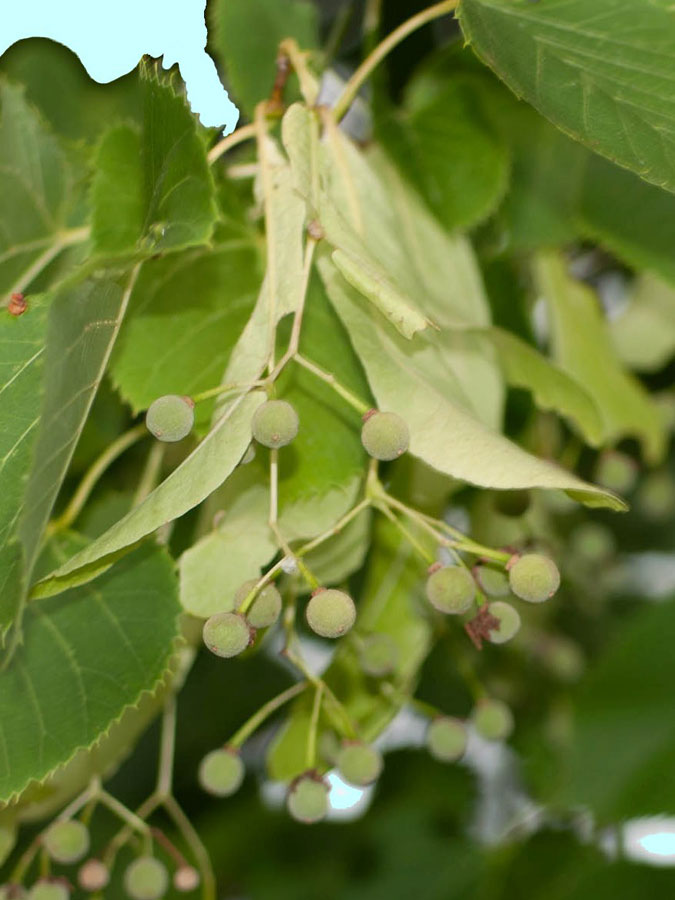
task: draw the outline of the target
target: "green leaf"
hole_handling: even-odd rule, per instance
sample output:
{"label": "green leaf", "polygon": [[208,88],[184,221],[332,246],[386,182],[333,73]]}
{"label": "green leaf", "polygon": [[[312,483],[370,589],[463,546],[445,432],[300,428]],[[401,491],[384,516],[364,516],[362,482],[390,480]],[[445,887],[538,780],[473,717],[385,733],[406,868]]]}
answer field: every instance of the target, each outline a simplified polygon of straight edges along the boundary
{"label": "green leaf", "polygon": [[644,273],[636,279],[630,294],[628,304],[610,323],[611,337],[618,356],[627,367],[643,372],[654,372],[666,365],[675,353],[675,289],[668,283],[649,273]]}
{"label": "green leaf", "polygon": [[[381,519],[377,526],[365,584],[357,602],[357,623],[350,635],[340,641],[331,664],[322,676],[343,702],[362,740],[371,741],[382,732],[401,707],[405,694],[415,682],[418,671],[429,650],[431,639],[431,624],[420,612],[423,584],[423,567],[411,546],[388,521]],[[270,777],[281,780],[289,780],[304,771],[306,745],[312,701],[311,693],[304,695],[295,702],[290,719],[270,747],[267,761]],[[358,653],[359,640],[371,633],[386,634],[399,650],[396,670],[389,677],[394,689],[390,695],[384,695],[373,681],[361,669]]]}
{"label": "green leaf", "polygon": [[607,439],[616,441],[625,436],[632,435],[640,439],[646,458],[653,462],[659,461],[665,451],[665,425],[659,410],[646,391],[621,365],[612,346],[609,329],[598,300],[590,288],[572,278],[567,272],[561,258],[553,253],[542,253],[538,258],[535,269],[539,289],[546,300],[550,314],[554,357],[561,367],[579,382],[594,399],[603,419]]}
{"label": "green leaf", "polygon": [[269,513],[269,489],[258,477],[262,474],[256,466],[252,473],[249,466],[244,466],[229,479],[219,497],[224,509],[222,517],[213,531],[189,548],[180,558],[180,598],[182,607],[191,614],[205,618],[218,612],[233,608],[234,594],[245,581],[259,577],[263,566],[267,564],[278,550],[268,523]]}
{"label": "green leaf", "polygon": [[35,596],[47,596],[65,589],[70,586],[88,581],[113,562],[118,554],[153,532],[162,525],[179,517],[200,503],[225,481],[242,457],[251,439],[251,420],[255,410],[266,397],[260,392],[252,392],[237,399],[221,417],[201,443],[146,499],[97,539],[62,565],[50,576],[39,582],[34,591]]}
{"label": "green leaf", "polygon": [[499,328],[493,328],[483,333],[489,344],[495,348],[509,385],[530,390],[538,407],[544,410],[553,410],[566,417],[591,445],[597,446],[602,442],[605,432],[602,415],[590,393],[576,380],[541,354],[534,348],[510,332]]}
{"label": "green leaf", "polygon": [[675,73],[675,17],[665,3],[641,3],[638,8],[631,0],[594,0],[592,7],[584,0],[552,0],[536,4],[521,0],[462,0],[458,17],[466,39],[517,95],[522,96],[562,130],[604,156],[636,172],[646,180],[675,192],[675,108],[670,95]]}
{"label": "green leaf", "polygon": [[2,201],[0,208],[0,298],[29,286],[47,261],[54,258],[66,245],[87,236],[68,228],[74,191],[73,178],[66,156],[58,141],[48,130],[32,107],[26,102],[22,89],[0,81],[0,194]]}
{"label": "green leaf", "polygon": [[671,686],[675,677],[675,658],[672,651],[672,637],[675,626],[675,604],[671,601],[654,608],[643,609],[617,632],[613,641],[575,693],[573,706],[574,726],[571,744],[561,762],[559,793],[556,798],[562,803],[587,805],[603,822],[649,814],[675,813],[675,784],[663,775],[675,751],[675,723],[668,713],[672,702]]}
{"label": "green leaf", "polygon": [[305,561],[310,570],[322,585],[335,585],[345,581],[348,577],[362,567],[369,549],[372,524],[372,512],[366,508],[338,534],[328,540],[306,555]]}
{"label": "green leaf", "polygon": [[675,199],[671,194],[645,182],[633,174],[594,156],[589,159],[584,178],[580,200],[579,223],[582,233],[596,241],[637,270],[650,269],[675,285],[675,263],[672,252],[675,241]]}
{"label": "green leaf", "polygon": [[[147,408],[153,400],[164,394],[194,395],[218,384],[226,367],[231,351],[248,321],[260,283],[258,257],[254,247],[243,240],[231,239],[208,250],[195,249],[145,262],[136,283],[111,365],[112,381],[135,413]],[[213,403],[204,402],[196,406],[196,425],[203,427],[212,413]]]}
{"label": "green leaf", "polygon": [[141,139],[139,133],[129,126],[121,125],[108,130],[104,135],[97,152],[91,193],[92,215],[92,238],[94,246],[98,251],[114,254],[133,250],[142,234],[146,211],[144,199],[144,187],[141,163]]}
{"label": "green leaf", "polygon": [[46,337],[48,305],[46,297],[31,297],[29,309],[17,319],[4,311],[0,314],[0,397],[3,425],[0,435],[0,585],[0,645],[20,606],[26,574],[24,570],[23,549],[17,538],[17,527],[37,436],[43,389],[44,347]]}
{"label": "green leaf", "polygon": [[302,49],[310,50],[318,48],[318,21],[316,8],[307,0],[218,0],[209,7],[215,37],[214,46],[231,84],[233,98],[245,114],[251,116],[257,103],[270,95],[275,79],[278,46],[284,38],[293,37]]}
{"label": "green leaf", "polygon": [[163,550],[148,546],[133,554],[92,585],[70,591],[57,598],[30,603],[25,616],[25,637],[9,668],[0,672],[0,736],[4,754],[0,774],[0,801],[7,802],[35,781],[40,782],[69,761],[80,748],[89,748],[101,739],[127,708],[137,705],[145,693],[156,690],[169,664],[179,633],[176,583],[172,562]]}
{"label": "green leaf", "polygon": [[439,471],[472,484],[499,489],[529,488],[533,487],[558,488],[568,491],[587,504],[623,509],[625,504],[612,494],[582,481],[571,473],[530,455],[501,435],[487,428],[455,401],[453,383],[447,388],[448,376],[444,361],[446,355],[439,341],[433,337],[418,336],[414,345],[404,340],[363,306],[359,299],[324,255],[319,265],[330,298],[342,320],[363,363],[371,388],[380,408],[397,412],[406,420],[411,432],[410,452]]}
{"label": "green leaf", "polygon": [[416,187],[440,222],[449,230],[469,227],[485,219],[496,207],[507,188],[509,171],[509,156],[507,147],[485,118],[480,107],[480,88],[470,76],[455,75],[431,98],[424,98],[423,102],[415,102],[414,84],[410,89],[403,109],[380,123],[379,131],[385,147],[410,183]]}

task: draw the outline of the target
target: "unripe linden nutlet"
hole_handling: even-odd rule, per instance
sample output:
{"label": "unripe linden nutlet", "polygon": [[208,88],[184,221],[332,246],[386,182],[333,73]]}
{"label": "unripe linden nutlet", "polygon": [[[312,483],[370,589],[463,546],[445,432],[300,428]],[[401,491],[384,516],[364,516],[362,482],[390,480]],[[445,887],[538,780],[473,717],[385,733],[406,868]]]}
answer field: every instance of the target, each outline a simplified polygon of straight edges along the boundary
{"label": "unripe linden nutlet", "polygon": [[638,472],[637,465],[633,458],[626,454],[618,451],[607,451],[599,457],[595,471],[595,480],[604,487],[619,493],[627,493],[634,487]]}
{"label": "unripe linden nutlet", "polygon": [[467,732],[464,723],[456,718],[448,716],[439,716],[430,723],[426,736],[426,743],[430,753],[436,759],[442,762],[454,762],[460,759],[465,753],[467,744]]}
{"label": "unripe linden nutlet", "polygon": [[42,880],[35,883],[30,890],[28,894],[28,900],[67,900],[70,896],[70,892],[67,886],[62,881],[54,882],[46,880]]}
{"label": "unripe linden nutlet", "polygon": [[0,900],[23,900],[28,896],[27,892],[23,886],[18,884],[5,884],[0,887]]}
{"label": "unripe linden nutlet", "polygon": [[[249,624],[256,629],[269,627],[276,622],[281,612],[282,600],[280,593],[274,584],[266,584],[257,595],[245,616]],[[234,602],[237,609],[257,583],[257,580],[253,579],[242,584],[236,592]]]}
{"label": "unripe linden nutlet", "polygon": [[86,861],[81,867],[78,873],[78,881],[81,888],[86,891],[91,893],[99,891],[106,887],[109,881],[110,875],[108,868],[98,859],[93,858]]}
{"label": "unripe linden nutlet", "polygon": [[607,561],[614,555],[616,547],[615,541],[611,531],[605,526],[599,523],[589,521],[579,525],[572,533],[570,537],[570,545],[573,553],[588,564],[600,564]]}
{"label": "unripe linden nutlet", "polygon": [[203,625],[203,640],[209,650],[220,657],[227,658],[233,657],[243,652],[250,644],[254,633],[244,617],[238,613],[232,612],[222,612],[211,616]]}
{"label": "unripe linden nutlet", "polygon": [[176,870],[173,877],[173,884],[175,889],[180,892],[189,892],[194,890],[200,885],[200,875],[197,869],[191,866],[183,865]]}
{"label": "unripe linden nutlet", "polygon": [[467,570],[459,566],[450,566],[436,570],[428,577],[425,588],[427,598],[434,607],[442,613],[455,615],[465,613],[471,606],[475,597],[476,587],[474,580]]}
{"label": "unripe linden nutlet", "polygon": [[512,733],[514,723],[513,715],[509,707],[500,700],[487,698],[478,701],[472,713],[472,721],[477,732],[487,740],[504,740]]}
{"label": "unripe linden nutlet", "polygon": [[366,674],[376,677],[380,677],[391,673],[396,667],[398,660],[398,647],[389,635],[379,634],[372,634],[364,638],[360,651],[360,664]]}
{"label": "unripe linden nutlet", "polygon": [[337,756],[337,767],[340,773],[346,781],[355,786],[366,786],[374,782],[379,776],[382,770],[383,762],[381,754],[373,747],[367,744],[355,741],[344,744]]}
{"label": "unripe linden nutlet", "polygon": [[521,622],[520,616],[517,611],[511,604],[498,600],[488,604],[488,610],[490,614],[499,620],[499,626],[491,630],[488,636],[490,642],[496,644],[502,644],[512,639],[520,628]]}
{"label": "unripe linden nutlet", "polygon": [[507,596],[510,592],[508,577],[503,571],[493,568],[487,565],[479,565],[474,570],[474,575],[477,582],[482,591],[487,595],[493,597],[498,597]]}
{"label": "unripe linden nutlet", "polygon": [[209,752],[202,760],[199,767],[198,776],[199,782],[203,789],[214,796],[223,797],[229,796],[236,792],[243,782],[245,772],[244,765],[239,755],[234,751],[224,748]]}
{"label": "unripe linden nutlet", "polygon": [[319,589],[311,598],[307,606],[306,613],[307,622],[312,630],[318,635],[328,638],[338,638],[350,630],[356,620],[356,609],[352,598],[344,592],[336,589]]}
{"label": "unripe linden nutlet", "polygon": [[158,900],[166,893],[169,882],[167,870],[161,861],[151,856],[140,856],[129,865],[124,874],[124,887],[128,895],[134,900]]}
{"label": "unripe linden nutlet", "polygon": [[406,452],[409,446],[410,438],[408,426],[402,418],[394,413],[376,411],[368,416],[362,427],[361,440],[364,447],[370,456],[381,461],[390,461],[396,459]]}
{"label": "unripe linden nutlet", "polygon": [[165,395],[154,401],[149,408],[146,414],[146,425],[149,431],[158,439],[164,442],[176,442],[185,438],[190,432],[194,424],[194,407],[189,398],[182,397],[177,395]]}
{"label": "unripe linden nutlet", "polygon": [[289,402],[281,400],[269,400],[260,405],[253,416],[252,425],[252,434],[257,442],[271,449],[277,449],[290,443],[297,435],[299,427],[298,415]]}
{"label": "unripe linden nutlet", "polygon": [[533,603],[540,603],[550,598],[557,590],[560,584],[560,576],[557,566],[549,557],[535,553],[521,555],[509,569],[509,581],[512,592],[521,599]]}
{"label": "unripe linden nutlet", "polygon": [[326,816],[329,807],[328,800],[328,787],[322,779],[312,774],[307,774],[299,777],[291,786],[287,798],[287,807],[291,816],[298,821],[307,824],[312,824],[321,820]]}
{"label": "unripe linden nutlet", "polygon": [[47,830],[43,838],[43,844],[48,854],[53,860],[62,864],[70,864],[80,861],[88,852],[90,844],[90,839],[88,830],[84,824],[76,819],[66,821],[56,821]]}

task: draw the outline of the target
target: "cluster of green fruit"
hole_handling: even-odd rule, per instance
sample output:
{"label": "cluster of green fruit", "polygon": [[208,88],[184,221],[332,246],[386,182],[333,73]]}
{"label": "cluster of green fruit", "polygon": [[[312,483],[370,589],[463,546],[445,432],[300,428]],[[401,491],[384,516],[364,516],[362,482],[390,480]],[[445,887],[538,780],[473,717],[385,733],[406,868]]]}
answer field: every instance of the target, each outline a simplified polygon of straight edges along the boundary
{"label": "cluster of green fruit", "polygon": [[[84,823],[76,819],[56,820],[45,832],[41,839],[45,852],[54,863],[67,866],[82,862],[90,848],[90,834]],[[124,874],[125,892],[131,900],[160,900],[169,889],[169,874],[165,865],[154,856],[144,855],[136,858],[127,868]],[[27,892],[21,885],[6,885],[0,888],[0,900],[69,900],[72,886],[66,877],[40,878]],[[110,878],[109,868],[101,860],[92,857],[83,862],[78,871],[77,880],[80,888],[89,893],[100,893],[108,886]],[[175,871],[173,877],[173,888],[180,892],[192,892],[199,884],[200,879],[198,871],[189,865],[181,865]]]}

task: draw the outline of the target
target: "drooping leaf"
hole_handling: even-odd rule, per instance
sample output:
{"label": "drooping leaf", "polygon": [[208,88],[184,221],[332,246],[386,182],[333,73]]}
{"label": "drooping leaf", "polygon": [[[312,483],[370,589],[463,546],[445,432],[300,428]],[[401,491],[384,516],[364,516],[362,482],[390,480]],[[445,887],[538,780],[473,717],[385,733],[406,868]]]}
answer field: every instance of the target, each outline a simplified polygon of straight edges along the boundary
{"label": "drooping leaf", "polygon": [[602,416],[607,438],[615,441],[627,434],[640,438],[647,459],[658,462],[665,449],[665,431],[662,416],[647,392],[621,365],[612,346],[609,329],[598,300],[590,288],[575,280],[568,274],[560,257],[552,253],[541,253],[536,264],[536,275],[540,291],[546,299],[551,318],[554,357],[562,368],[575,378],[593,398]]}
{"label": "drooping leaf", "polygon": [[638,8],[629,0],[595,0],[591,6],[584,0],[549,0],[535,5],[524,0],[462,0],[458,16],[466,39],[517,95],[523,97],[568,134],[622,166],[629,168],[646,180],[675,192],[675,105],[670,94],[674,72],[675,18],[665,2],[642,2]]}
{"label": "drooping leaf", "polygon": [[279,44],[285,38],[294,37],[302,49],[311,50],[318,46],[318,23],[316,7],[306,0],[220,0],[209,7],[215,36],[214,46],[232,87],[232,97],[245,114],[251,116],[256,104],[270,95],[275,80],[275,63]]}
{"label": "drooping leaf", "polygon": [[348,331],[365,368],[373,392],[380,408],[397,412],[407,421],[411,434],[410,452],[439,471],[468,482],[486,487],[506,489],[538,487],[559,488],[570,492],[587,504],[623,508],[622,502],[612,494],[584,482],[571,473],[527,453],[500,434],[490,430],[454,401],[452,388],[445,390],[447,375],[441,345],[431,337],[418,336],[415,347],[403,340],[388,326],[372,317],[325,256],[319,265],[329,295]]}
{"label": "drooping leaf", "polygon": [[40,782],[66,763],[82,748],[90,747],[100,740],[126,709],[135,706],[146,692],[155,691],[167,669],[179,635],[176,579],[171,561],[162,549],[147,546],[125,559],[94,584],[72,590],[59,597],[30,603],[26,612],[24,641],[9,667],[0,673],[0,733],[3,750],[0,768],[0,800],[5,803],[35,781]]}

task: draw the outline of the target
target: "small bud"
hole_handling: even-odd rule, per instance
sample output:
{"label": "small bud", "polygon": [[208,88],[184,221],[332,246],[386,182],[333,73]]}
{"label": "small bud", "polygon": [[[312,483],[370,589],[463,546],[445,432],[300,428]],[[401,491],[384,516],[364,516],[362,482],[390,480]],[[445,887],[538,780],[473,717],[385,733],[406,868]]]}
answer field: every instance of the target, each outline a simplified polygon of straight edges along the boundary
{"label": "small bud", "polygon": [[13,316],[18,317],[22,315],[27,309],[28,304],[23,294],[21,293],[12,293],[10,299],[8,306],[8,312]]}
{"label": "small bud", "polygon": [[175,872],[173,878],[173,884],[175,889],[180,892],[189,892],[194,890],[200,885],[200,876],[198,870],[191,866],[185,865],[179,867]]}
{"label": "small bud", "polygon": [[100,891],[107,886],[110,876],[108,868],[99,859],[91,858],[82,865],[78,873],[78,882],[81,888],[86,891],[91,893]]}

